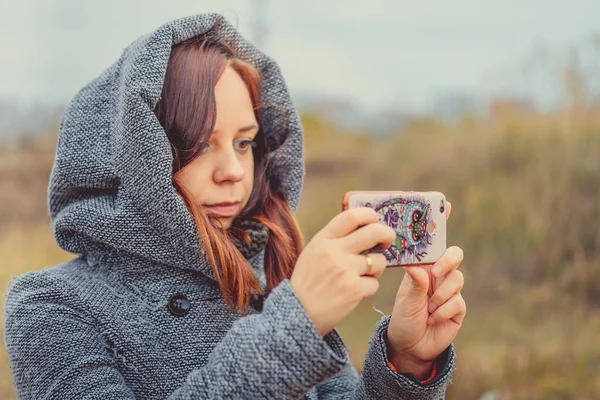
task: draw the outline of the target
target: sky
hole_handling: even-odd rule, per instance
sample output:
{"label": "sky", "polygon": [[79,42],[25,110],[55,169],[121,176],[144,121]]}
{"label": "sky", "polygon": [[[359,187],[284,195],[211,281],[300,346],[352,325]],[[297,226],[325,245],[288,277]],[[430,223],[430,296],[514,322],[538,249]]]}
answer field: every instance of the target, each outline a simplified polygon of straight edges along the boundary
{"label": "sky", "polygon": [[588,68],[600,67],[600,39],[592,46],[592,38],[600,36],[600,0],[448,0],[444,1],[374,0],[363,1],[341,0],[221,0],[217,1],[187,0],[101,0],[0,0],[0,97],[24,104],[35,102],[68,102],[81,87],[98,75],[118,58],[125,47],[139,36],[150,32],[166,22],[187,15],[205,12],[220,12],[236,25],[242,33],[278,62],[294,98],[327,97],[347,100],[365,109],[391,109],[424,110],[440,96],[465,93],[483,98],[501,95],[533,97],[539,104],[549,104],[561,99],[559,72],[573,46],[585,49],[583,62]]}

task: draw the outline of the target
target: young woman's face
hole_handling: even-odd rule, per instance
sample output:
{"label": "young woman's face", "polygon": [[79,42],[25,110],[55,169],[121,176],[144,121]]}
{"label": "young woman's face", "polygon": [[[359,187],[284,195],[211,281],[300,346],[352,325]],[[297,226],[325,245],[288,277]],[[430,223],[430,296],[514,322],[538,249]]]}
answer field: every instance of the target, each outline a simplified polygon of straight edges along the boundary
{"label": "young woman's face", "polygon": [[208,145],[198,157],[178,172],[180,181],[198,203],[204,206],[205,211],[215,217],[227,228],[248,202],[253,186],[254,162],[251,144],[259,129],[249,92],[242,78],[232,67],[228,66],[222,74],[215,87],[216,111],[216,121],[214,130],[210,136]]}

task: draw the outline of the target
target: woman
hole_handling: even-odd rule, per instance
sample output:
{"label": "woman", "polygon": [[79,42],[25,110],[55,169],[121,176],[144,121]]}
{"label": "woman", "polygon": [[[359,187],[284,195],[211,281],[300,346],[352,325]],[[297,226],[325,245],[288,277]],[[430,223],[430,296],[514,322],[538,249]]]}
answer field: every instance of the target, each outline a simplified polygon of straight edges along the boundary
{"label": "woman", "polygon": [[76,95],[61,121],[58,145],[49,187],[49,206],[55,238],[61,247],[80,256],[68,262],[14,278],[7,292],[5,335],[14,382],[20,398],[149,398],[153,399],[258,398],[443,399],[455,362],[452,342],[465,316],[461,274],[457,269],[463,257],[459,248],[450,248],[438,262],[441,271],[408,267],[391,316],[383,316],[375,328],[360,377],[352,365],[336,327],[365,298],[375,293],[386,262],[381,254],[359,255],[379,242],[386,247],[396,238],[392,229],[378,223],[374,211],[363,207],[336,215],[304,248],[294,217],[304,174],[301,125],[276,64],[244,40],[220,15],[204,14],[173,21],[128,46],[118,61]]}

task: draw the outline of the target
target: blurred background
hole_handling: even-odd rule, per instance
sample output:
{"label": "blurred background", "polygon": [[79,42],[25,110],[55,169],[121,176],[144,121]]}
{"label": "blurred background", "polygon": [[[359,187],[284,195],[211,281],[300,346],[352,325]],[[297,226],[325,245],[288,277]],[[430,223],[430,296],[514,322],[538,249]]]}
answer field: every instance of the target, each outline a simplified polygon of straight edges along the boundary
{"label": "blurred background", "polygon": [[[248,38],[278,61],[301,114],[306,133],[306,180],[298,217],[307,241],[339,211],[344,191],[362,189],[441,190],[453,204],[448,244],[463,247],[467,317],[456,341],[458,367],[447,393],[449,399],[600,399],[600,115],[600,3],[596,0],[504,1],[451,0],[439,3],[402,0],[338,1],[276,1],[272,0],[206,1],[150,1],[2,0],[0,7],[0,279],[0,289],[4,292],[11,277],[74,257],[58,248],[53,238],[46,207],[46,192],[61,113],[75,93],[112,63],[132,40],[175,18],[208,11],[222,12]],[[389,315],[403,269],[386,270],[378,294],[361,305],[339,328],[360,371],[369,337],[379,316],[373,306]],[[15,399],[5,348],[0,346],[0,399]]]}

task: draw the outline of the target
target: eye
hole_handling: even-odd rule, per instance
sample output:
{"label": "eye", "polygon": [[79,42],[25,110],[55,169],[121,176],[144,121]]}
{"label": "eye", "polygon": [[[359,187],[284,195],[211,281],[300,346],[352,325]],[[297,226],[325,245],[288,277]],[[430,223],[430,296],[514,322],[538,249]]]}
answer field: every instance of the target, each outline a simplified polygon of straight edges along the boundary
{"label": "eye", "polygon": [[418,241],[419,238],[418,237],[417,232],[413,232],[412,235],[412,237],[414,241]]}
{"label": "eye", "polygon": [[248,149],[255,146],[255,142],[254,142],[250,139],[241,139],[234,142],[234,147],[239,151],[242,153],[246,153]]}
{"label": "eye", "polygon": [[413,221],[416,222],[421,218],[422,214],[419,210],[415,210],[413,213]]}

